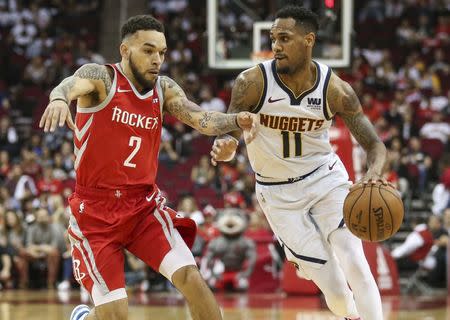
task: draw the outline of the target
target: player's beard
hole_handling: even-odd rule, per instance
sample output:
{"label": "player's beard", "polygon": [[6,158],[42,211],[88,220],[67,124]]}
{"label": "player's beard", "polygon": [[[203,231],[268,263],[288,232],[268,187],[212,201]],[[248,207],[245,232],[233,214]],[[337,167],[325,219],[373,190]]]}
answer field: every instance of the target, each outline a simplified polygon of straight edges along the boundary
{"label": "player's beard", "polygon": [[307,67],[305,58],[302,58],[297,65],[291,65],[281,66],[283,67],[277,66],[277,68],[276,69],[278,74],[292,75],[293,74]]}
{"label": "player's beard", "polygon": [[142,92],[146,92],[153,88],[154,86],[155,81],[153,80],[149,80],[145,79],[144,75],[140,72],[139,71],[137,67],[134,63],[132,57],[132,53],[130,53],[129,62],[130,69],[132,73],[134,78],[139,84],[142,88]]}

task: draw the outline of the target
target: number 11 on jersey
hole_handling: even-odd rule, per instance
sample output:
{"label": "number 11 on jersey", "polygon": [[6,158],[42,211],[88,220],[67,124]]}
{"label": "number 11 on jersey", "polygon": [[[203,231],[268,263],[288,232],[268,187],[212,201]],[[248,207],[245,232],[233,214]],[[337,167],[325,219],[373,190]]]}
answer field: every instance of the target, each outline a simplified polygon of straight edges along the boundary
{"label": "number 11 on jersey", "polygon": [[[291,157],[290,146],[290,132],[288,131],[281,131],[282,138],[283,144],[283,158],[287,158]],[[294,153],[294,157],[300,157],[302,154],[302,148],[301,133],[297,132],[293,132],[295,144],[294,145],[295,148]]]}

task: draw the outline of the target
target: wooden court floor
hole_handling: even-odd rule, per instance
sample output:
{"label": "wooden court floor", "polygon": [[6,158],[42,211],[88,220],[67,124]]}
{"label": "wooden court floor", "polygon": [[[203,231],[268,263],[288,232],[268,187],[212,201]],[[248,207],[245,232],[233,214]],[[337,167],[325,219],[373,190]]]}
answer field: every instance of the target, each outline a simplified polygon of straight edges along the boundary
{"label": "wooden court floor", "polygon": [[[334,316],[327,310],[322,298],[316,297],[309,297],[289,296],[280,293],[276,294],[216,294],[218,300],[223,309],[225,320],[341,320],[343,319]],[[76,291],[60,293],[55,290],[31,291],[9,290],[0,291],[0,320],[64,320],[69,319],[70,312],[75,305],[80,303],[80,294]],[[450,297],[445,294],[433,296],[417,296],[383,297],[383,307],[385,314],[385,320],[450,320]],[[159,293],[137,294],[129,293],[130,303],[129,320],[179,320],[190,319],[187,309],[181,296],[175,293]]]}

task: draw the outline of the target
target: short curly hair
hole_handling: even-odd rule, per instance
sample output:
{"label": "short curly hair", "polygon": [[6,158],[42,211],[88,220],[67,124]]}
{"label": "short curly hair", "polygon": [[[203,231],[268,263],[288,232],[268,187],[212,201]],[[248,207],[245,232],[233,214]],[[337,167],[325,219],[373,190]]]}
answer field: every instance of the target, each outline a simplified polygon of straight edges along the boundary
{"label": "short curly hair", "polygon": [[121,28],[121,38],[122,40],[128,36],[133,34],[140,30],[155,30],[164,33],[164,28],[163,24],[151,15],[137,15],[129,18]]}
{"label": "short curly hair", "polygon": [[291,18],[296,21],[296,25],[300,26],[304,28],[307,33],[311,32],[316,33],[319,29],[319,18],[317,14],[310,10],[306,8],[295,5],[288,5],[279,10],[276,14],[276,18]]}

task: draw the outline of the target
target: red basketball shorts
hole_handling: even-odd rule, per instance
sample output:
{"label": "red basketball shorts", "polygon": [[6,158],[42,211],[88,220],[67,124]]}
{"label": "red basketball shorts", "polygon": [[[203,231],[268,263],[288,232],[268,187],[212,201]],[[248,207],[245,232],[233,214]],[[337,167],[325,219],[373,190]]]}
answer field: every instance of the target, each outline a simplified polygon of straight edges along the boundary
{"label": "red basketball shorts", "polygon": [[[91,293],[95,305],[101,304],[126,297],[124,274],[124,249],[128,250],[155,270],[160,272],[171,280],[172,273],[182,266],[196,264],[189,250],[195,240],[196,226],[193,220],[177,216],[176,212],[164,205],[165,200],[161,195],[157,187],[153,190],[137,189],[113,190],[103,190],[84,188],[77,186],[75,193],[69,197],[69,201],[71,212],[68,231],[72,249],[73,268],[75,279]],[[108,302],[101,298],[120,289],[120,293],[107,298]]]}

